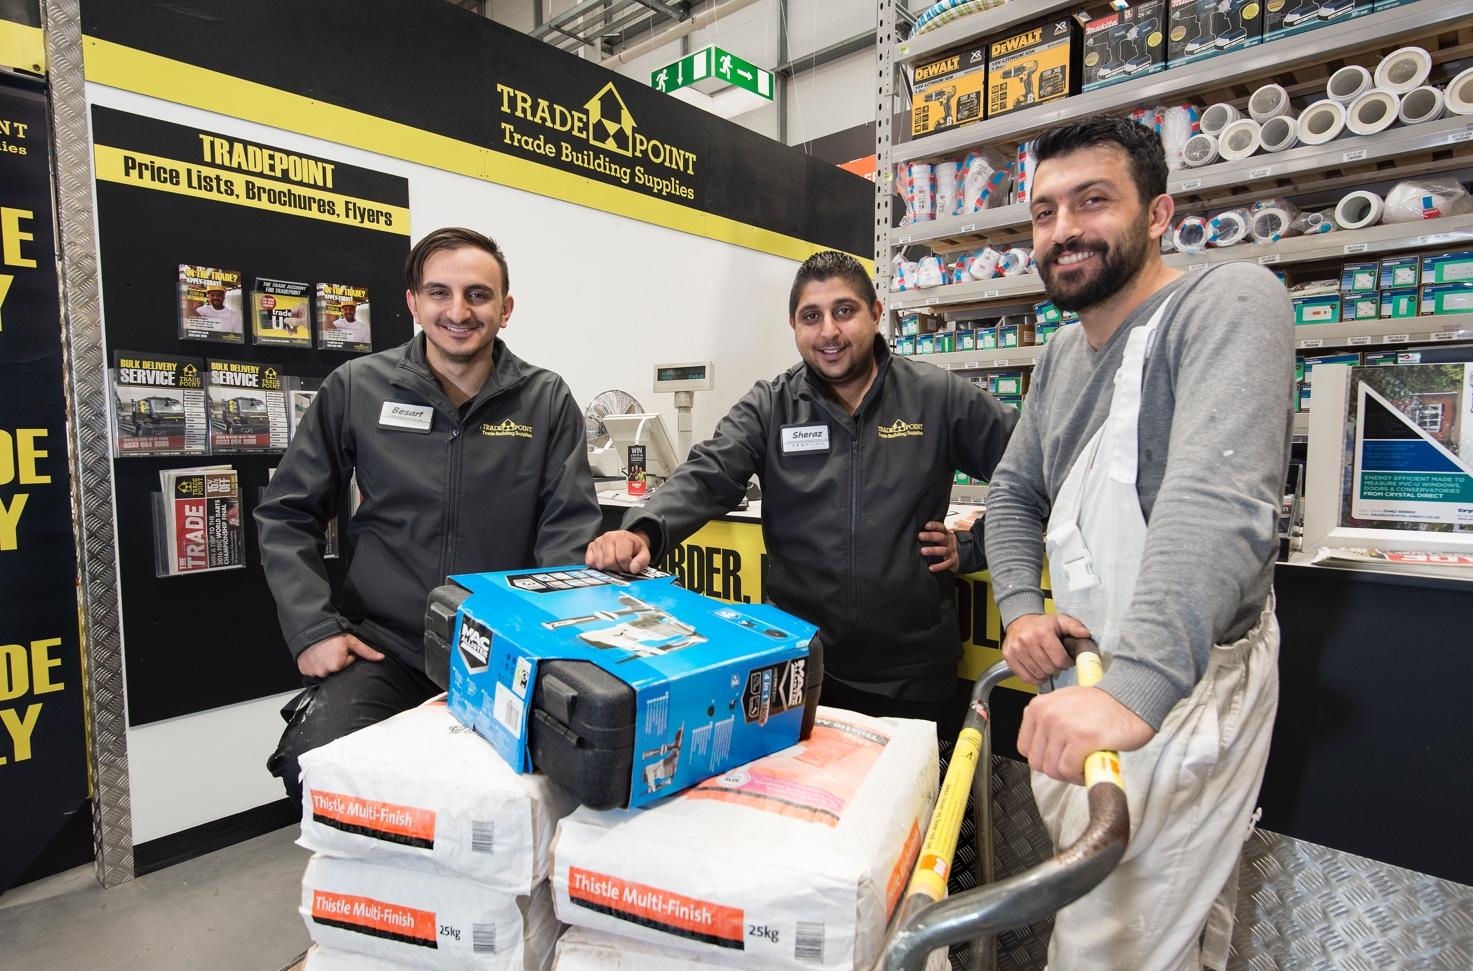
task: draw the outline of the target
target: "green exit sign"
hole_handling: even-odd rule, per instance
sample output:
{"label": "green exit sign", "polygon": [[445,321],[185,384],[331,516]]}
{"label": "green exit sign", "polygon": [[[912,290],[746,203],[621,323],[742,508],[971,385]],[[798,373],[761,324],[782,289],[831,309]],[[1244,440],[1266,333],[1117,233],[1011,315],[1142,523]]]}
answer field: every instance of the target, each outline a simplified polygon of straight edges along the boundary
{"label": "green exit sign", "polygon": [[773,97],[773,77],[771,73],[712,44],[651,73],[651,86],[659,91],[669,93],[681,88],[694,85],[708,94],[729,86],[742,89],[770,101]]}

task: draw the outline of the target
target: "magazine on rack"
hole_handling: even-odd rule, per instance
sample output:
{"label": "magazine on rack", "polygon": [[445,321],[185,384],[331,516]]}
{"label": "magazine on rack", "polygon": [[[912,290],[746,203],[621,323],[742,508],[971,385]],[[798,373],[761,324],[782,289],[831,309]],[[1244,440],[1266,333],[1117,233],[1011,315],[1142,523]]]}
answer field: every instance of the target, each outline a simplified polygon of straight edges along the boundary
{"label": "magazine on rack", "polygon": [[207,467],[160,470],[161,489],[155,505],[157,564],[159,576],[166,576],[238,568],[244,565],[238,474],[232,466],[211,466]]}
{"label": "magazine on rack", "polygon": [[208,428],[202,359],[117,350],[113,356],[112,380],[115,439],[114,453],[118,456],[147,455],[204,454],[208,446]]}
{"label": "magazine on rack", "polygon": [[209,359],[207,371],[211,452],[217,453],[283,451],[288,443],[290,429],[286,386],[287,380],[273,365],[257,363]]}

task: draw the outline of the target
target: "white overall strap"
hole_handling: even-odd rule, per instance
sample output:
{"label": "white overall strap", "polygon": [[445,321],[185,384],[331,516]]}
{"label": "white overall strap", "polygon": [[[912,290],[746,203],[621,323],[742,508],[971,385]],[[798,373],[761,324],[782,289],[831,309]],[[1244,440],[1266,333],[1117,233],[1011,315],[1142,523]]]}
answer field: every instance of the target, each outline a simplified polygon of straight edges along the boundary
{"label": "white overall strap", "polygon": [[1143,327],[1138,328],[1129,335],[1120,366],[1115,375],[1111,408],[1104,427],[1103,456],[1108,463],[1108,476],[1116,482],[1132,485],[1136,484],[1138,468],[1138,430],[1145,362],[1154,344],[1155,333],[1173,299],[1173,295],[1166,298]]}

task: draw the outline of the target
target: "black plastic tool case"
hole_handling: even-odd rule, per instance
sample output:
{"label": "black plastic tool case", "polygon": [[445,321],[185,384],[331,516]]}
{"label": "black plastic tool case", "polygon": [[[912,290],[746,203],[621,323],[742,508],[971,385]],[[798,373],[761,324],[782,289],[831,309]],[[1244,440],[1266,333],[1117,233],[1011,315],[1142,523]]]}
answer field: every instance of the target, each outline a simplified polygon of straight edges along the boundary
{"label": "black plastic tool case", "polygon": [[[548,660],[538,663],[529,723],[529,748],[534,766],[574,794],[584,804],[597,809],[622,808],[628,804],[634,755],[635,693],[632,687],[597,665],[583,661]],[[443,689],[448,689],[451,646],[458,609],[469,593],[454,583],[432,589],[427,604],[424,638],[426,675]],[[800,737],[806,739],[812,730],[823,678],[821,641],[814,637],[805,671],[804,712]]]}

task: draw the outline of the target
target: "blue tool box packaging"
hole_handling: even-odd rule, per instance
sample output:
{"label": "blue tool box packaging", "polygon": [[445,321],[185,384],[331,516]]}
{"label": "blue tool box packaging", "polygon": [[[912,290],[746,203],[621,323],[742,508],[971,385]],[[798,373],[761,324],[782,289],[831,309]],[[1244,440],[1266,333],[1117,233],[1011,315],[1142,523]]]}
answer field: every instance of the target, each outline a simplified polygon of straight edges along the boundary
{"label": "blue tool box packaging", "polygon": [[640,578],[572,567],[452,576],[468,593],[457,610],[449,651],[449,708],[455,716],[487,739],[517,772],[542,771],[574,792],[586,804],[601,808],[642,806],[796,743],[811,729],[821,678],[821,657],[809,655],[817,628],[766,604],[728,604],[683,590],[670,576],[651,570]]}

